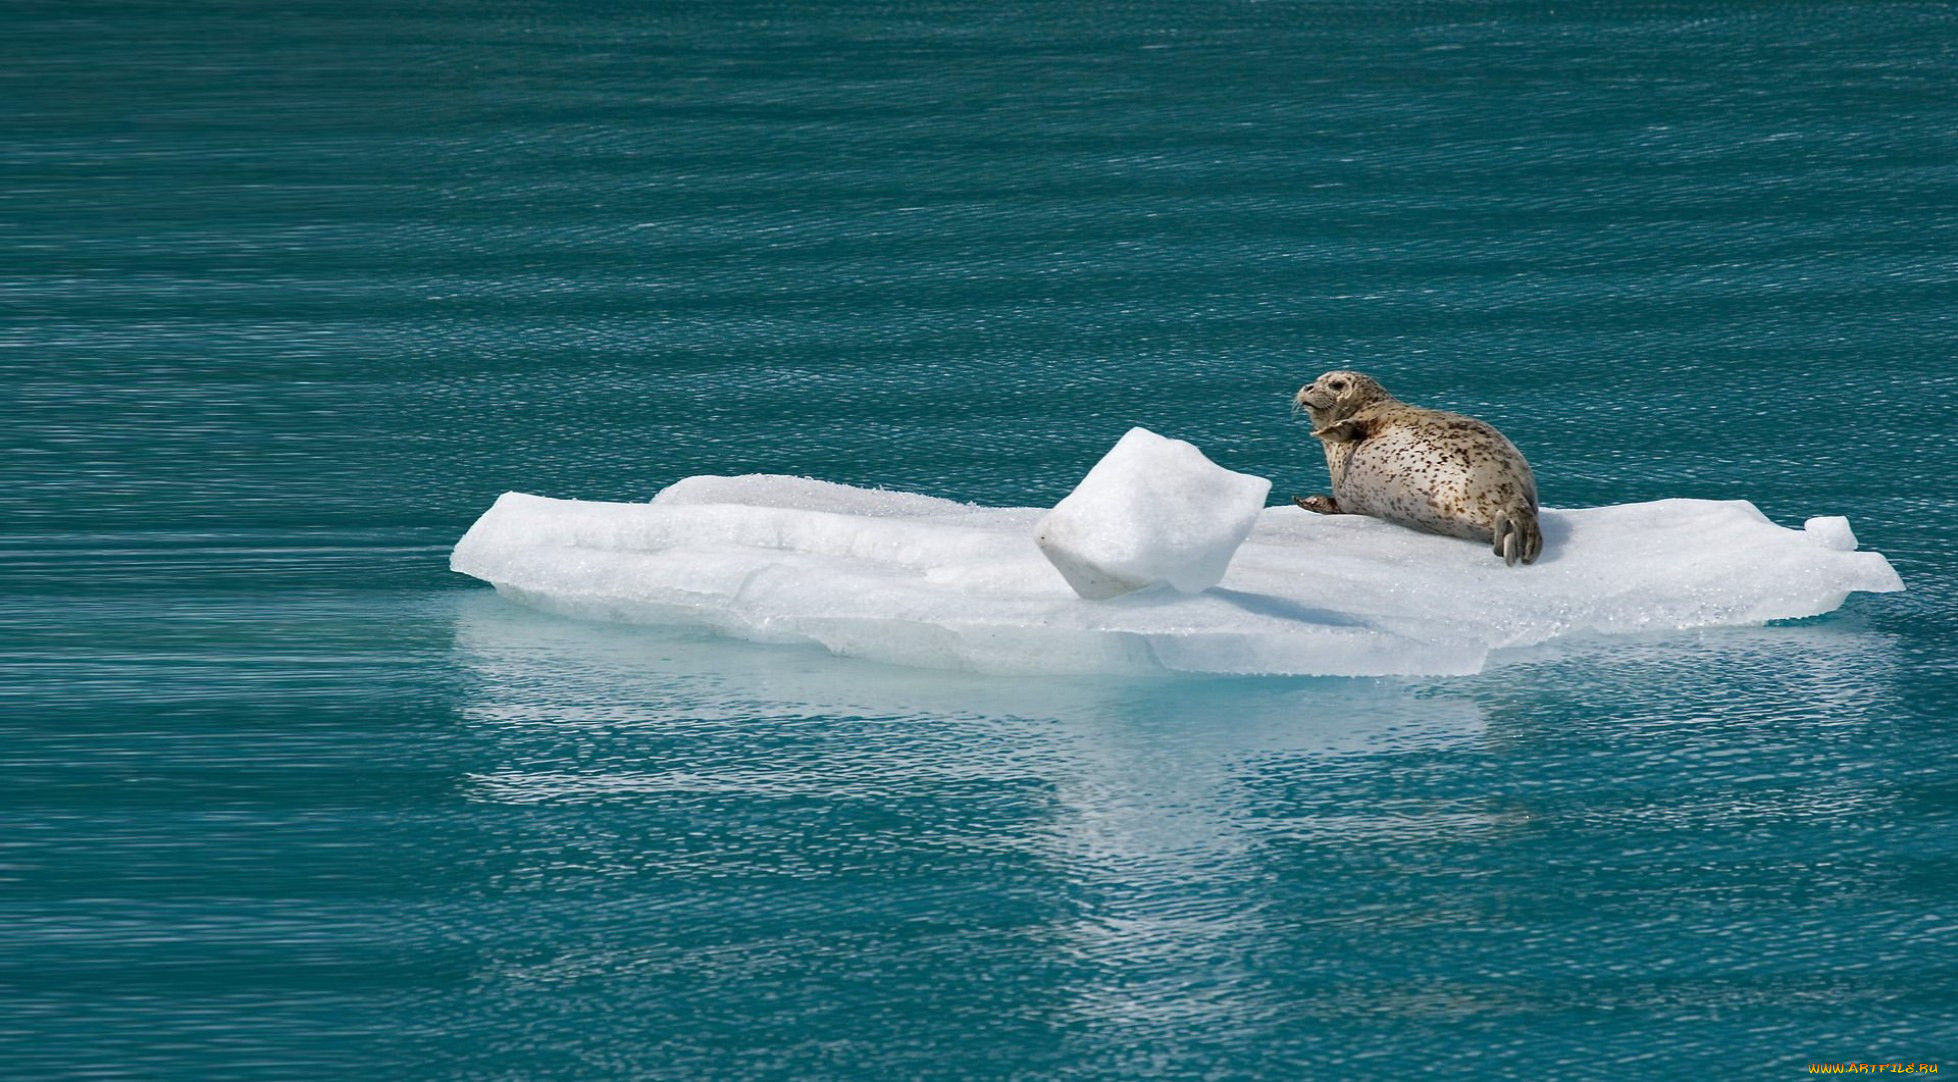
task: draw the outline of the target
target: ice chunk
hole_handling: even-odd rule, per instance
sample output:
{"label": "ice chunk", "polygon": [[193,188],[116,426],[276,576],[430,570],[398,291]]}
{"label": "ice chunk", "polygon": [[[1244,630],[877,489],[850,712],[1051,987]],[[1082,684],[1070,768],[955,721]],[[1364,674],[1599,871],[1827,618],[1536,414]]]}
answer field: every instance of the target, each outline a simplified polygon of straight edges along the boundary
{"label": "ice chunk", "polygon": [[642,504],[591,503],[506,493],[456,546],[451,567],[490,582],[506,597],[560,614],[622,622],[700,625],[752,641],[815,642],[837,653],[895,663],[996,673],[1127,673],[1165,670],[1339,675],[1460,674],[1481,669],[1492,651],[1589,634],[1759,623],[1830,612],[1852,591],[1894,591],[1903,585],[1881,554],[1816,544],[1816,532],[1777,527],[1746,502],[1672,501],[1542,513],[1546,552],[1532,567],[1506,568],[1479,543],[1426,535],[1360,516],[1319,516],[1289,506],[1264,509],[1219,586],[1191,595],[1157,590],[1090,604],[1075,596],[1032,540],[1042,509],[995,508],[783,477],[689,478]]}
{"label": "ice chunk", "polygon": [[1819,516],[1808,519],[1804,525],[1804,530],[1811,541],[1824,547],[1841,551],[1852,551],[1858,548],[1858,542],[1846,517],[1836,516]]}
{"label": "ice chunk", "polygon": [[1189,442],[1169,439],[1141,427],[1132,428],[1089,472],[1081,483],[1036,525],[1034,540],[1076,593],[1087,599],[1106,599],[1162,583],[1192,594],[1219,584],[1233,555],[1252,530],[1271,486],[1268,480],[1219,468]]}

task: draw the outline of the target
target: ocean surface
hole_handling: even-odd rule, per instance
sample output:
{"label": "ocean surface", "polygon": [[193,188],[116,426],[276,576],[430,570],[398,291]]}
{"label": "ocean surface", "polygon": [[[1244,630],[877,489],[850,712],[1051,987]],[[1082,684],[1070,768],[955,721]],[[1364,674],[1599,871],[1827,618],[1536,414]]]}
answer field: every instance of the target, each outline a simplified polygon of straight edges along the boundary
{"label": "ocean surface", "polygon": [[[1958,420],[1958,9],[1949,4],[1408,2],[191,4],[12,0],[0,14],[0,1075],[10,1079],[1126,1079],[1795,1077],[1815,1062],[1958,1064]],[[1409,401],[1484,416],[1527,451],[1546,505],[1577,508],[1679,496],[1750,500],[1781,525],[1841,513],[1909,586],[1782,627],[1642,635],[1504,655],[1478,676],[1442,679],[1010,679],[903,669],[681,630],[582,623],[523,610],[446,567],[450,546],[500,492],[636,501],[689,474],[788,473],[999,505],[1050,506],[1133,424],[1194,442],[1222,466],[1274,479],[1273,501],[1325,488],[1324,462],[1288,396],[1331,367],[1368,370]]]}

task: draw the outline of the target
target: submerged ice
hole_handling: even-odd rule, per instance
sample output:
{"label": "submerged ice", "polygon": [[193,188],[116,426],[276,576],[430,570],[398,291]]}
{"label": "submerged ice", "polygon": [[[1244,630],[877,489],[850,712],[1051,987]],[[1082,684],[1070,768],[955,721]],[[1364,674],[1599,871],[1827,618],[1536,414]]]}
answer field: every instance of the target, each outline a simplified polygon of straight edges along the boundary
{"label": "submerged ice", "polygon": [[1112,673],[1152,671],[1337,675],[1460,674],[1480,670],[1492,652],[1573,636],[1739,625],[1825,613],[1856,591],[1895,591],[1904,586],[1882,555],[1860,551],[1845,519],[1816,517],[1799,530],[1777,526],[1746,501],[1674,500],[1543,513],[1546,553],[1532,568],[1506,568],[1479,543],[1426,535],[1366,517],[1317,515],[1289,506],[1262,509],[1218,585],[1190,594],[1154,588],[1099,602],[1079,597],[1034,541],[1044,509],[980,507],[921,495],[855,488],[791,476],[688,477],[644,504],[595,503],[507,493],[461,538],[451,567],[487,581],[512,600],[573,617],[626,622],[694,624],[758,642],[815,642],[837,653],[898,664],[999,673]]}

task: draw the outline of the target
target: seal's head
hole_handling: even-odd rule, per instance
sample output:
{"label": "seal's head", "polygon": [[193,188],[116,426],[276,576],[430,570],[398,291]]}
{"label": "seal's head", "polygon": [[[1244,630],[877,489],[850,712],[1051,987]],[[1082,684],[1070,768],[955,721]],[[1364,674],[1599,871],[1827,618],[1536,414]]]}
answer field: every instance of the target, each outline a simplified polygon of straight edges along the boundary
{"label": "seal's head", "polygon": [[1374,379],[1361,373],[1348,370],[1333,370],[1325,373],[1300,389],[1295,398],[1296,403],[1305,409],[1315,428],[1321,428],[1345,419],[1374,403],[1391,400],[1391,396]]}

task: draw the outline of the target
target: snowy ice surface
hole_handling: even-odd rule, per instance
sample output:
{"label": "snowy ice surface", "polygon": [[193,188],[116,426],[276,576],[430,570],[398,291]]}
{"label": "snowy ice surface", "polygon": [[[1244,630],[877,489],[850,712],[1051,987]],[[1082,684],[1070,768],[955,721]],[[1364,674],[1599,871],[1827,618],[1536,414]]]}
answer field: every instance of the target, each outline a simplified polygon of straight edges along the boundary
{"label": "snowy ice surface", "polygon": [[573,617],[636,623],[693,624],[759,642],[816,642],[836,653],[899,664],[1006,674],[1176,671],[1332,675],[1461,674],[1479,671],[1494,650],[1535,645],[1562,637],[1760,623],[1833,611],[1851,591],[1896,591],[1904,585],[1881,554],[1859,551],[1845,519],[1815,518],[1802,531],[1776,526],[1747,502],[1685,500],[1542,512],[1546,551],[1534,566],[1508,568],[1481,543],[1426,535],[1366,517],[1316,515],[1291,506],[1264,509],[1220,585],[1193,595],[1158,588],[1103,601],[1082,600],[1040,552],[1032,536],[1042,508],[985,508],[920,495],[855,488],[791,476],[688,477],[645,504],[595,503],[507,493],[461,538],[450,565],[524,604]]}
{"label": "snowy ice surface", "polygon": [[1191,443],[1166,438],[1141,427],[1131,429],[1088,473],[1082,482],[1035,525],[1035,542],[1079,596],[1090,599],[1105,599],[1164,584],[1182,592],[1197,593],[1219,584],[1231,559],[1256,524],[1271,486],[1269,480],[1227,470],[1210,461]]}

